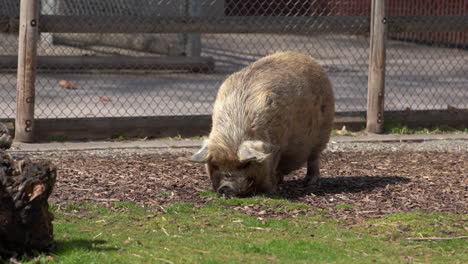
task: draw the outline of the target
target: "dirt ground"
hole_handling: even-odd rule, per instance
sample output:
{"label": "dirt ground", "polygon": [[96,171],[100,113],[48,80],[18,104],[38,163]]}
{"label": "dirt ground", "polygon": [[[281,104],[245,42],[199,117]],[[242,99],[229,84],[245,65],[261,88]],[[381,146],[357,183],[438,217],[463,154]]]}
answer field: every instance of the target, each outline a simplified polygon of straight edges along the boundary
{"label": "dirt ground", "polygon": [[[252,204],[232,207],[247,214],[264,217],[282,217],[307,213],[317,213],[317,208],[326,215],[351,222],[359,222],[366,219],[378,217],[392,213],[416,210],[446,212],[461,214],[468,213],[467,197],[468,177],[468,157],[466,153],[434,152],[402,152],[353,151],[349,152],[326,152],[322,158],[322,178],[319,185],[307,188],[302,185],[301,180],[305,174],[305,167],[287,176],[285,182],[280,185],[279,197],[310,205],[312,209],[294,210],[280,210],[271,206]],[[72,155],[53,155],[52,160],[58,167],[58,180],[50,201],[61,206],[76,202],[96,202],[111,206],[115,201],[134,202],[163,209],[165,205],[181,202],[186,202],[201,206],[216,198],[201,196],[200,191],[212,190],[202,164],[191,163],[187,159],[189,153],[169,154],[125,153],[114,153],[110,155],[95,155],[78,152]]]}

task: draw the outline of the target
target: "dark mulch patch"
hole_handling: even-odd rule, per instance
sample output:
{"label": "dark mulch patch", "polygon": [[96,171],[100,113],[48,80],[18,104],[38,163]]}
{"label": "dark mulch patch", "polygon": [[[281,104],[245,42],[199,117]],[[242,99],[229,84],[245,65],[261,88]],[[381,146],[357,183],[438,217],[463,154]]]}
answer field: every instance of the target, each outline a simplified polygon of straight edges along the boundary
{"label": "dark mulch patch", "polygon": [[[328,215],[353,222],[397,212],[403,212],[415,210],[448,212],[460,214],[466,214],[468,210],[466,199],[468,182],[468,155],[462,153],[409,152],[337,152],[324,154],[322,160],[322,177],[320,185],[306,188],[302,185],[301,180],[305,174],[305,168],[290,174],[281,186],[280,197],[310,205],[314,208],[329,211]],[[189,202],[199,206],[207,203],[214,198],[202,197],[198,192],[211,189],[210,183],[205,173],[203,165],[188,162],[185,156],[166,154],[119,154],[104,157],[78,153],[74,156],[67,156],[54,159],[59,169],[55,190],[50,199],[53,203],[63,205],[73,202],[89,201],[110,204],[116,201],[124,201],[135,202],[147,205],[164,205],[180,202]],[[284,212],[260,204],[250,206],[238,206],[233,208],[249,214],[263,217],[292,215],[305,212],[300,210]]]}

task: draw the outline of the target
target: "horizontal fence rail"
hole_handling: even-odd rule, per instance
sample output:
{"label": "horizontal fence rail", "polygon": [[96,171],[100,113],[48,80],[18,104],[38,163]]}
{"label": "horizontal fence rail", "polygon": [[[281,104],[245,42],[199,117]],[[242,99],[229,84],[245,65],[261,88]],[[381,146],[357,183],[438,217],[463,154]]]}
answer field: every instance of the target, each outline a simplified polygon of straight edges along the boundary
{"label": "horizontal fence rail", "polygon": [[[210,132],[211,124],[211,116],[207,115],[202,116],[194,115],[189,116],[142,117],[91,118],[76,118],[56,119],[52,118],[44,119],[36,119],[36,130],[35,141],[49,141],[55,138],[66,136],[67,140],[100,139],[107,139],[117,135],[124,135],[128,137],[146,137],[151,134],[154,137],[172,137],[176,135],[185,137],[203,136]],[[397,123],[408,126],[414,126],[429,127],[443,124],[449,126],[456,126],[462,124],[468,124],[468,115],[462,111],[454,113],[449,113],[446,111],[437,111],[416,111],[409,113],[403,113],[400,111],[388,111],[385,113],[387,121]],[[341,129],[344,125],[349,130],[359,130],[366,127],[366,112],[355,113],[337,113],[334,122],[334,128]],[[14,119],[0,119],[1,122],[8,124],[14,123]],[[10,129],[14,130],[14,126],[9,125]]]}
{"label": "horizontal fence rail", "polygon": [[[364,16],[283,17],[152,17],[104,16],[79,16],[41,15],[39,32],[60,33],[274,33],[305,34],[330,32],[339,33],[362,33],[369,32],[370,17]],[[447,32],[464,32],[468,31],[468,16],[446,15],[448,16],[392,16],[385,18],[388,26],[388,32],[394,33],[409,32]],[[19,21],[17,17],[0,17],[0,32],[18,32]]]}
{"label": "horizontal fence rail", "polygon": [[[173,56],[169,57],[125,57],[109,56],[105,57],[83,56],[37,56],[37,68],[41,70],[98,70],[103,69],[118,70],[123,69],[146,70],[154,69],[163,70],[186,70],[196,72],[208,72],[214,70],[214,61],[212,58],[200,57],[177,57]],[[0,56],[0,69],[16,69],[18,61],[17,56]]]}

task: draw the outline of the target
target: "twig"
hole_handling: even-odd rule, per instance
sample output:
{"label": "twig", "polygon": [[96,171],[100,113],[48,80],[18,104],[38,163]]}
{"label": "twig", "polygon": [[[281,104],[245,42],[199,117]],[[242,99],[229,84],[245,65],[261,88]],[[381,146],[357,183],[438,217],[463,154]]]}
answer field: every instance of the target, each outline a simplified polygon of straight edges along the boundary
{"label": "twig", "polygon": [[440,237],[431,237],[413,238],[407,238],[408,240],[423,241],[433,241],[444,240],[461,239],[468,239],[468,236],[460,236],[456,237],[444,237],[446,238]]}
{"label": "twig", "polygon": [[169,234],[164,227],[161,227],[161,229],[165,234],[165,235],[169,237],[170,235]]}
{"label": "twig", "polygon": [[187,247],[183,247],[189,250],[195,251],[196,252],[203,253],[206,254],[211,252],[207,251],[191,248]]}
{"label": "twig", "polygon": [[156,259],[166,263],[173,264],[175,263],[168,260],[161,258],[154,258]]}
{"label": "twig", "polygon": [[163,206],[159,205],[160,209],[166,214],[167,212],[165,208]]}
{"label": "twig", "polygon": [[22,264],[22,262],[17,261],[16,258],[10,258],[9,261],[13,264]]}
{"label": "twig", "polygon": [[100,198],[87,198],[84,200],[90,200],[100,202],[117,202],[121,201],[119,199],[115,199],[109,198],[110,199]]}

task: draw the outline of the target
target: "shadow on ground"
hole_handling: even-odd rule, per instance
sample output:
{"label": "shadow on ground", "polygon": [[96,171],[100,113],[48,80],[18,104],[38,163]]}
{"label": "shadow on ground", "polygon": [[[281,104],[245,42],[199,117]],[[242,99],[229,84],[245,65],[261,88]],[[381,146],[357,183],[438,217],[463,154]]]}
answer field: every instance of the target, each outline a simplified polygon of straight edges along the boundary
{"label": "shadow on ground", "polygon": [[98,240],[76,239],[62,240],[58,239],[60,240],[56,240],[54,247],[50,250],[54,253],[58,253],[63,254],[67,252],[67,251],[86,250],[99,252],[104,251],[116,251],[119,249],[114,247],[105,246],[108,242],[104,240]]}
{"label": "shadow on ground", "polygon": [[389,185],[401,183],[406,183],[411,182],[409,178],[394,176],[350,176],[347,177],[321,178],[318,184],[309,186],[304,186],[303,179],[294,179],[283,182],[280,186],[280,196],[283,196],[284,198],[293,199],[310,195],[323,196],[332,194],[349,193],[353,193],[370,192],[377,188],[383,188]]}

